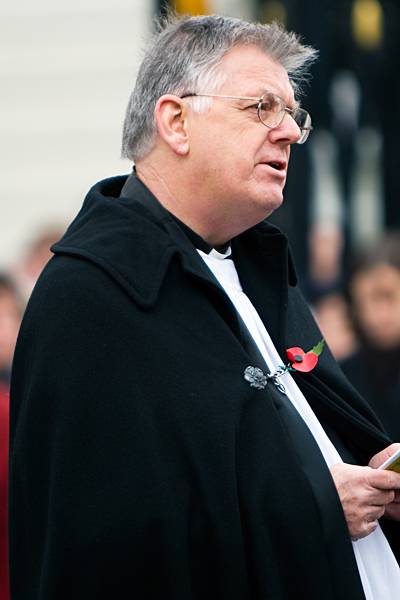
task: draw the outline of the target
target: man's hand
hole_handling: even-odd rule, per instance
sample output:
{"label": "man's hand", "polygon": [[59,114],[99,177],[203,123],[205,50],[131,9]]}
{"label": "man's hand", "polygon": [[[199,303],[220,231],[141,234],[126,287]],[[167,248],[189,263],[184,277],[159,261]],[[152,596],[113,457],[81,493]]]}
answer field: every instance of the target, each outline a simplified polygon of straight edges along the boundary
{"label": "man's hand", "polygon": [[[374,456],[370,461],[369,466],[375,469],[379,467],[385,461],[389,458],[396,452],[400,449],[400,443],[394,443],[389,446]],[[384,516],[391,519],[395,520],[400,521],[400,490],[396,490],[394,499],[391,503],[386,505],[385,510]]]}
{"label": "man's hand", "polygon": [[[400,504],[395,503],[395,490],[400,488],[400,474],[391,471],[379,470],[370,466],[365,467],[352,465],[344,463],[340,463],[331,467],[331,472],[343,509],[351,538],[355,540],[365,537],[374,531],[378,524],[378,520],[394,502],[398,509]],[[386,458],[381,459],[377,458],[386,451],[383,451],[370,460],[374,465],[379,466]],[[395,449],[399,448],[397,444]]]}

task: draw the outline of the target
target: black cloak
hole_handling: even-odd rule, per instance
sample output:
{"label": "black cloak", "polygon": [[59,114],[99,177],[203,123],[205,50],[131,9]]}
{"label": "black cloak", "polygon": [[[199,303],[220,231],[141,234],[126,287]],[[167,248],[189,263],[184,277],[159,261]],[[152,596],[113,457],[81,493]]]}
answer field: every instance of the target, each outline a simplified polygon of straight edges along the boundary
{"label": "black cloak", "polygon": [[[12,376],[10,501],[11,583],[13,600],[98,600],[120,598],[179,600],[289,600],[303,597],[312,600],[360,600],[364,597],[345,521],[333,481],[316,444],[301,420],[302,444],[295,443],[297,434],[286,418],[279,392],[271,384],[262,390],[253,389],[243,377],[246,366],[258,366],[248,351],[234,307],[215,281],[183,231],[138,179],[133,178],[129,194],[119,195],[127,178],[117,177],[99,183],[89,192],[81,211],[61,241],[53,247],[55,254],[42,274],[30,300],[18,339]],[[290,345],[310,349],[322,338],[296,284],[285,236],[265,221],[232,241],[233,256],[243,288],[264,322],[282,358]],[[390,443],[374,414],[348,383],[326,347],[314,372],[297,376],[298,383],[327,432],[340,450],[360,464],[367,464],[372,455]]]}

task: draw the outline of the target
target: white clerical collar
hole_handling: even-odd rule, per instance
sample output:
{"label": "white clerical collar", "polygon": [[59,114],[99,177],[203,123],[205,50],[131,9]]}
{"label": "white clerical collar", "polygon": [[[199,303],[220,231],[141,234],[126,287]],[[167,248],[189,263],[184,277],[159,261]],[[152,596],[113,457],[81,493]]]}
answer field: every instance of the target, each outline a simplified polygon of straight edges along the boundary
{"label": "white clerical collar", "polygon": [[230,257],[232,252],[231,250],[231,246],[229,245],[225,250],[221,251],[215,250],[217,249],[213,248],[211,250],[208,254],[209,257],[212,257],[219,260],[224,260],[229,257]]}

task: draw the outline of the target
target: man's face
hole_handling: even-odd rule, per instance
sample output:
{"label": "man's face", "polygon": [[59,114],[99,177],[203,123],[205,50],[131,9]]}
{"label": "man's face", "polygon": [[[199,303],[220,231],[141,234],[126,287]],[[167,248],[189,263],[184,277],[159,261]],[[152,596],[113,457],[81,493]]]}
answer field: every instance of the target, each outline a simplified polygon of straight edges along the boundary
{"label": "man's face", "polygon": [[400,273],[398,269],[387,264],[382,264],[357,274],[354,278],[351,285],[351,292],[356,316],[364,334],[374,346],[383,349],[398,348],[400,344]]}
{"label": "man's face", "polygon": [[[210,109],[206,114],[191,113],[191,153],[199,187],[210,199],[213,214],[217,218],[225,217],[238,229],[244,230],[262,220],[279,207],[283,200],[283,189],[285,184],[291,144],[299,140],[300,130],[290,115],[286,113],[281,124],[273,129],[267,128],[260,122],[253,101],[215,98]],[[226,95],[260,97],[266,92],[272,92],[281,97],[289,108],[295,107],[294,94],[286,70],[255,46],[240,46],[230,51],[221,63],[227,77],[226,82],[215,93]],[[199,90],[199,93],[206,93],[210,90]]]}

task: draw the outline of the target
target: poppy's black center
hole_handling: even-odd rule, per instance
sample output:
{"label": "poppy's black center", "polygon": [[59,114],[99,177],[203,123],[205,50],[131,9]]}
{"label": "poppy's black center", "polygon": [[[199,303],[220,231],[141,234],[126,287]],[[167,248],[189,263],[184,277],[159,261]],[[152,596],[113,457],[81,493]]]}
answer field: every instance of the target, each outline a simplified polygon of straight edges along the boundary
{"label": "poppy's black center", "polygon": [[296,363],[300,363],[303,362],[303,356],[299,354],[296,354],[294,357],[294,359]]}

